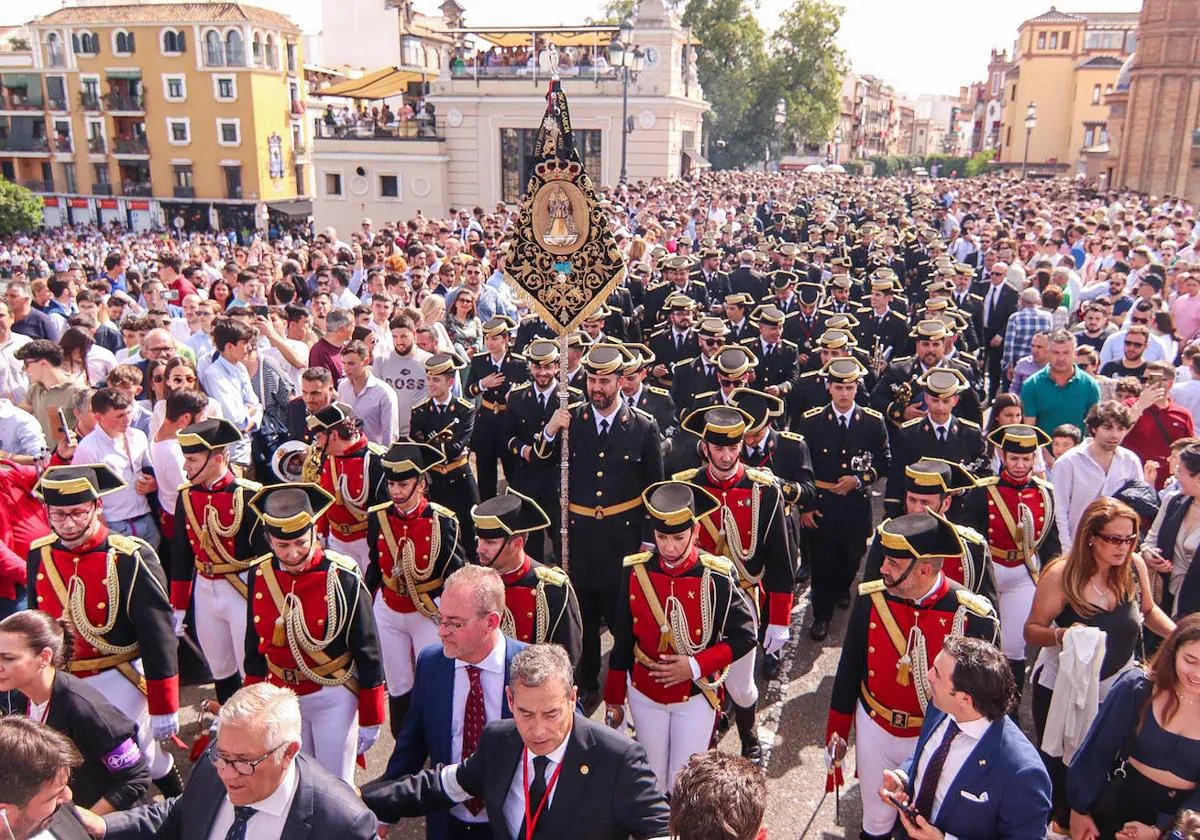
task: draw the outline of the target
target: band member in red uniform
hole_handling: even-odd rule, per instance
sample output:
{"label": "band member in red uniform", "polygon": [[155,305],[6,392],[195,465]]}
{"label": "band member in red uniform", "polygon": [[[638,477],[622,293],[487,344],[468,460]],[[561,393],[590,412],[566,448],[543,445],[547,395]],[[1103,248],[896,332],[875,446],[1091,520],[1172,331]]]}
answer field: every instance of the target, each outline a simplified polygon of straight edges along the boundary
{"label": "band member in red uniform", "polygon": [[[960,464],[934,458],[922,458],[905,468],[906,481],[903,502],[907,514],[932,511],[948,518],[948,511],[955,494],[974,488],[977,480]],[[942,571],[951,579],[995,603],[996,587],[993,566],[984,536],[972,528],[954,523],[966,550],[960,557],[947,557]],[[863,579],[867,581],[879,579],[883,556],[882,546],[877,533],[869,549]]]}
{"label": "band member in red uniform", "polygon": [[369,508],[388,500],[381,460],[382,449],[368,441],[361,428],[361,422],[346,405],[336,402],[308,417],[308,427],[315,432],[313,445],[325,454],[317,483],[335,499],[319,523],[319,530],[330,548],[355,560],[361,573],[365,573],[368,561],[367,521]]}
{"label": "band member in red uniform", "polygon": [[303,725],[303,750],[332,774],[352,784],[355,755],[363,754],[377,741],[384,718],[384,675],[370,598],[354,560],[320,546],[314,527],[334,502],[332,495],[313,483],[279,484],[264,488],[249,501],[265,528],[270,553],[256,560],[248,580],[248,622],[245,663],[247,684],[265,680],[290,688],[299,696]]}
{"label": "band member in red uniform", "polygon": [[1042,561],[1055,557],[1061,549],[1054,510],[1054,498],[1051,484],[1033,475],[1032,471],[1037,450],[1051,442],[1049,436],[1036,426],[1014,424],[996,428],[987,439],[1000,450],[1001,471],[998,476],[981,479],[964,500],[962,521],[986,537],[993,563],[1001,628],[1001,646],[1013,669],[1019,698],[1024,681],[1026,648],[1023,629],[1031,608]]}
{"label": "band member in red uniform", "polygon": [[930,694],[927,671],[947,634],[968,635],[994,641],[997,631],[995,613],[988,601],[949,579],[941,570],[946,557],[960,557],[964,547],[953,525],[936,513],[922,512],[891,519],[878,530],[883,553],[882,579],[861,584],[850,616],[834,683],[826,735],[830,766],[830,783],[840,785],[840,766],[852,726],[856,733],[856,766],[863,807],[862,838],[890,837],[897,812],[876,795],[886,770],[899,766],[910,756],[919,735]]}
{"label": "band member in red uniform", "polygon": [[542,530],[554,525],[534,500],[508,488],[506,493],[480,503],[472,511],[476,532],[478,560],[481,565],[489,566],[501,574],[505,587],[506,610],[500,628],[507,636],[529,644],[552,643],[562,645],[574,667],[578,662],[582,647],[582,625],[578,601],[566,573],[558,568],[544,565],[532,559],[525,551],[527,539],[540,539]]}
{"label": "band member in red uniform", "polygon": [[246,577],[252,558],[262,555],[266,545],[256,516],[248,506],[249,499],[262,488],[258,483],[236,476],[230,468],[226,448],[242,439],[240,431],[226,419],[212,419],[189,425],[176,433],[184,458],[184,472],[190,482],[179,491],[175,511],[175,529],[172,536],[170,593],[177,636],[184,632],[184,617],[194,593],[197,638],[214,678],[217,700],[222,703],[241,687],[246,633]]}
{"label": "band member in red uniform", "polygon": [[381,647],[389,698],[389,723],[394,736],[399,730],[410,702],[414,679],[414,661],[423,648],[439,642],[436,620],[437,606],[446,577],[464,563],[457,518],[451,510],[427,499],[428,471],[446,461],[440,450],[426,444],[397,440],[382,457],[389,501],[371,508],[368,523],[369,564],[365,577],[368,590],[375,593],[373,608]]}
{"label": "band member in red uniform", "polygon": [[655,549],[625,557],[612,629],[614,638],[604,696],[609,724],[616,727],[622,723],[624,702],[628,699],[639,742],[643,744],[661,791],[668,792],[678,771],[693,754],[707,750],[720,701],[718,692],[733,663],[750,653],[756,643],[753,606],[740,587],[730,561],[699,550],[700,519],[718,510],[720,503],[705,490],[683,482],[671,481],[654,483],[641,496],[654,532]]}
{"label": "band member in red uniform", "polygon": [[[699,549],[729,559],[741,587],[755,607],[756,628],[762,615],[764,652],[771,655],[781,649],[789,638],[796,565],[788,548],[781,492],[771,474],[747,467],[741,461],[743,438],[753,417],[743,410],[726,406],[712,406],[695,410],[682,421],[682,429],[697,436],[706,466],[675,474],[672,478],[699,486],[720,502],[717,509],[699,519],[701,526],[697,543]],[[760,761],[761,749],[756,729],[755,714],[758,693],[754,678],[755,655],[751,654],[733,664],[725,684],[733,703],[743,756]]]}
{"label": "band member in red uniform", "polygon": [[27,565],[31,605],[56,618],[67,617],[73,630],[74,648],[68,670],[98,691],[137,725],[139,744],[158,788],[168,797],[182,793],[182,780],[170,754],[157,743],[179,733],[177,644],[164,572],[153,549],[141,539],[110,533],[103,519],[103,496],[126,486],[105,464],[48,467],[32,492],[46,504],[52,534],[31,542]]}

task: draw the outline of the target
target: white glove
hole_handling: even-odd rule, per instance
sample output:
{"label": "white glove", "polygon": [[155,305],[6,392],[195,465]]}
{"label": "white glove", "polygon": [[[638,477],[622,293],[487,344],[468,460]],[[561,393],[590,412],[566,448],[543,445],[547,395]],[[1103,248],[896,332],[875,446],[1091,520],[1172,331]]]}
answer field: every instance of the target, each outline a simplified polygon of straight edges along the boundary
{"label": "white glove", "polygon": [[771,624],[767,626],[763,644],[764,651],[767,655],[771,655],[782,649],[790,637],[790,626],[776,625]]}
{"label": "white glove", "polygon": [[381,725],[366,727],[359,727],[356,754],[361,755],[367,752],[379,739],[381,732]]}
{"label": "white glove", "polygon": [[174,632],[177,637],[181,637],[185,635],[185,625],[186,611],[182,610],[174,610],[173,617]]}
{"label": "white glove", "polygon": [[177,713],[173,712],[168,714],[156,715],[151,716],[152,733],[155,740],[162,741],[167,740],[178,734],[180,727]]}

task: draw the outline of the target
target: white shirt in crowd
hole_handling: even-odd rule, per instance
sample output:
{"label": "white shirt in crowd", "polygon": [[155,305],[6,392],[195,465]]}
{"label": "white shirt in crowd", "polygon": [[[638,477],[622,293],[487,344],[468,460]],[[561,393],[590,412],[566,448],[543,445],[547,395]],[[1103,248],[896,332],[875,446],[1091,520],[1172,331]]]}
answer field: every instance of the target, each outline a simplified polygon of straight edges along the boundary
{"label": "white shirt in crowd", "polygon": [[1189,378],[1173,386],[1170,391],[1170,399],[1189,411],[1192,416],[1194,426],[1200,428],[1200,379]]}
{"label": "white shirt in crowd", "polygon": [[1140,458],[1127,448],[1117,446],[1107,472],[1092,457],[1089,448],[1092,439],[1088,438],[1065,453],[1055,463],[1051,471],[1056,519],[1063,553],[1068,553],[1074,532],[1085,507],[1100,496],[1112,496],[1122,484],[1132,479],[1143,480],[1144,476]]}
{"label": "white shirt in crowd", "polygon": [[177,439],[173,437],[153,442],[150,447],[150,459],[155,471],[155,475],[158,486],[157,494],[162,511],[173,516],[180,486],[187,482],[183,467],[184,459],[181,447]]}
{"label": "white shirt in crowd", "polygon": [[0,396],[0,451],[23,456],[40,457],[46,447],[46,441],[41,425],[33,415],[17,406],[6,398]]}
{"label": "white shirt in crowd", "polygon": [[10,332],[9,338],[0,344],[0,397],[6,397],[17,403],[23,400],[28,386],[28,382],[23,370],[23,364],[15,358],[15,350],[32,340],[22,334]]}
{"label": "white shirt in crowd", "polygon": [[104,496],[104,516],[110,523],[139,517],[150,513],[150,506],[145,496],[137,492],[134,486],[143,469],[151,465],[148,440],[143,432],[131,426],[125,433],[114,439],[98,425],[95,429],[80,440],[72,460],[72,464],[106,464],[112,471],[126,482],[126,487]]}

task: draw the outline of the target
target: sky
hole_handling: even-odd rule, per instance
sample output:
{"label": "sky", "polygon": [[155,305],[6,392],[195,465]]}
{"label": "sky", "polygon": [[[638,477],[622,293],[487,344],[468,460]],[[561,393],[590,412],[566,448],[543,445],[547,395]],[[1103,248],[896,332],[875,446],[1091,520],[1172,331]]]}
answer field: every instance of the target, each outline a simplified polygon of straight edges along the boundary
{"label": "sky", "polygon": [[[840,0],[845,9],[839,40],[855,72],[879,76],[899,91],[910,95],[933,93],[958,94],[958,87],[984,78],[991,48],[1011,49],[1020,22],[1047,11],[1053,2],[1061,3],[1061,11],[1137,11],[1140,0],[1087,0],[1076,5],[1060,0],[1006,0],[996,3],[974,2],[952,3],[945,0]],[[459,0],[466,10],[467,25],[579,24],[588,16],[597,15],[604,0],[569,0],[551,5],[543,0]],[[306,32],[319,29],[321,17],[319,0],[249,0],[254,3],[288,13]],[[756,14],[765,29],[770,30],[792,0],[749,0],[756,5]],[[44,14],[61,6],[60,0],[25,0],[19,5],[32,14]],[[417,10],[434,13],[440,0],[416,0]],[[343,2],[379,3],[384,0],[339,0]]]}

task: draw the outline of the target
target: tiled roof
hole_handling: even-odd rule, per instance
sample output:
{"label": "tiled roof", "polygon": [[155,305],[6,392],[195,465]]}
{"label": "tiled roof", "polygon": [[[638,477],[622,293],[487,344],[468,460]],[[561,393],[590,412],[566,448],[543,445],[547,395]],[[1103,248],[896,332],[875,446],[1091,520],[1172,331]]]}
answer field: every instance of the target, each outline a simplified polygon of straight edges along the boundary
{"label": "tiled roof", "polygon": [[1082,68],[1120,68],[1124,63],[1124,59],[1112,56],[1095,56],[1085,61],[1078,66]]}
{"label": "tiled roof", "polygon": [[1026,21],[1026,23],[1044,24],[1049,23],[1078,23],[1082,21],[1086,21],[1088,28],[1132,28],[1137,26],[1140,13],[1136,11],[1124,12],[1062,12],[1052,5],[1047,12]]}
{"label": "tiled roof", "polygon": [[1072,23],[1079,22],[1082,16],[1074,14],[1062,12],[1052,5],[1048,11],[1036,17],[1029,19],[1026,23]]}
{"label": "tiled roof", "polygon": [[298,27],[286,16],[277,12],[246,4],[233,2],[219,2],[209,3],[197,2],[193,3],[176,3],[67,7],[55,11],[31,22],[35,24],[102,25],[121,23],[126,25],[188,23],[256,23],[298,31]]}

